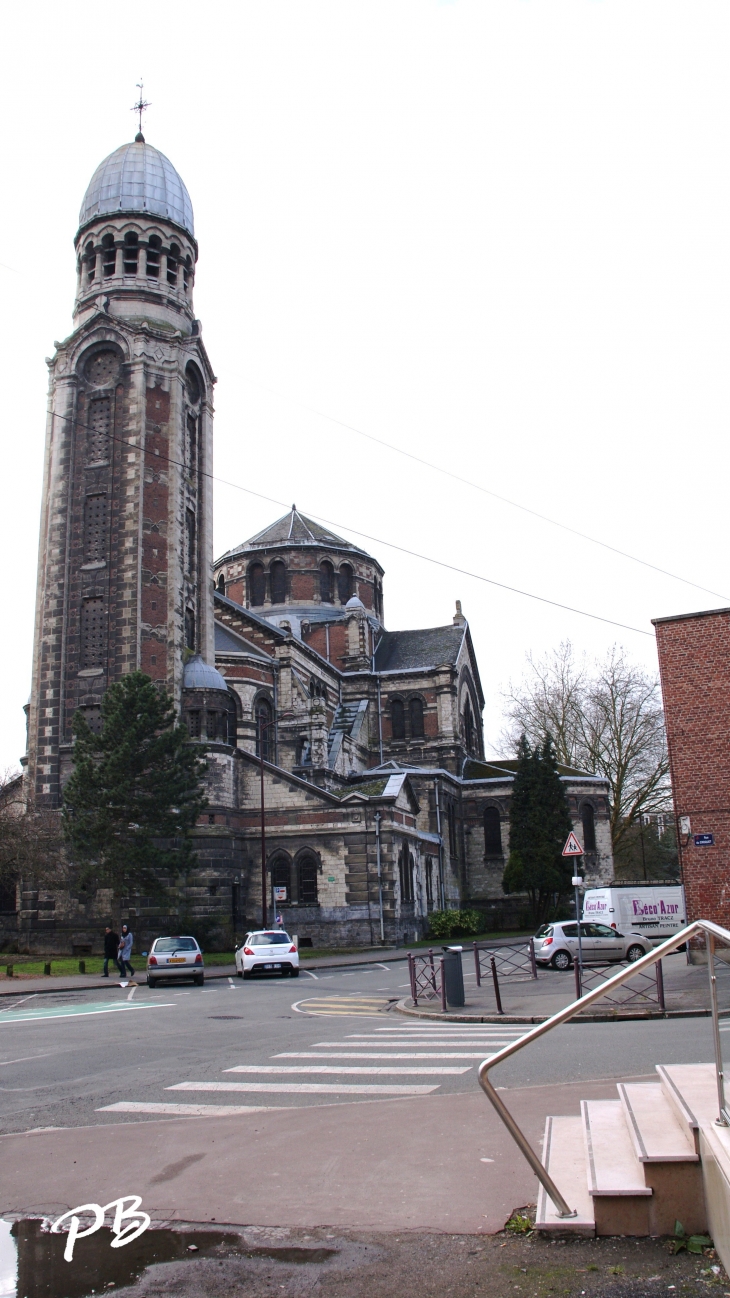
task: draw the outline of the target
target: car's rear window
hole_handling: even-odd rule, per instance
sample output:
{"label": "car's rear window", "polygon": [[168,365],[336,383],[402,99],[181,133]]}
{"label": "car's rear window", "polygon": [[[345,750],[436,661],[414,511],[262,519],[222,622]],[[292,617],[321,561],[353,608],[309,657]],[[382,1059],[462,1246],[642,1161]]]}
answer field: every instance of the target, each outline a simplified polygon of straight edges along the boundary
{"label": "car's rear window", "polygon": [[539,938],[553,935],[553,929],[551,925],[545,924],[538,930],[535,936]]}
{"label": "car's rear window", "polygon": [[170,952],[174,950],[183,951],[197,951],[198,947],[194,938],[190,937],[171,937],[156,939],[153,950],[156,952]]}
{"label": "car's rear window", "polygon": [[252,946],[262,946],[282,944],[288,944],[291,940],[287,934],[279,931],[273,932],[263,932],[251,934],[248,940],[248,944]]}

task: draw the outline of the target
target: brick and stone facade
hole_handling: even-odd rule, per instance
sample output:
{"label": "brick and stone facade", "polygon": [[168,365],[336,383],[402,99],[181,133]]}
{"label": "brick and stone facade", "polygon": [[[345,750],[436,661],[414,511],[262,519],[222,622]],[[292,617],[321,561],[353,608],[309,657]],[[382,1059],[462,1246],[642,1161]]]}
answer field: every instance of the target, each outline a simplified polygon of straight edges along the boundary
{"label": "brick and stone facade", "polygon": [[[666,723],[672,787],[688,919],[704,918],[730,928],[730,608],[654,620]],[[712,834],[712,845],[696,845],[695,837]]]}

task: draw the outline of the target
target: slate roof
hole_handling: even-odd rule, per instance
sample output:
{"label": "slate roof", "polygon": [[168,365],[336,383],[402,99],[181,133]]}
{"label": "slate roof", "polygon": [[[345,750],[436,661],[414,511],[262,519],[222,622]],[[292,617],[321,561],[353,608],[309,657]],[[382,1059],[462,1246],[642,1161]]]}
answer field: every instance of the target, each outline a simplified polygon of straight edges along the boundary
{"label": "slate roof", "polygon": [[448,625],[443,627],[392,632],[385,632],[378,643],[375,656],[375,667],[377,672],[427,668],[456,663],[465,632],[464,626]]}
{"label": "slate roof", "polygon": [[[500,759],[481,761],[470,759],[464,766],[463,779],[468,780],[505,778],[513,778],[516,772],[518,764],[517,759],[511,758]],[[557,768],[560,776],[567,779],[574,778],[583,778],[604,779],[588,771],[558,763]]]}
{"label": "slate roof", "polygon": [[366,554],[364,550],[334,533],[329,529],[302,514],[293,506],[288,513],[269,526],[240,545],[228,551],[217,562],[249,549],[265,548],[270,546],[309,545],[323,545],[351,551],[355,553]]}
{"label": "slate roof", "polygon": [[236,634],[219,622],[214,621],[215,653],[223,655],[236,654],[247,654],[263,658],[270,662],[270,656],[258,647]]}

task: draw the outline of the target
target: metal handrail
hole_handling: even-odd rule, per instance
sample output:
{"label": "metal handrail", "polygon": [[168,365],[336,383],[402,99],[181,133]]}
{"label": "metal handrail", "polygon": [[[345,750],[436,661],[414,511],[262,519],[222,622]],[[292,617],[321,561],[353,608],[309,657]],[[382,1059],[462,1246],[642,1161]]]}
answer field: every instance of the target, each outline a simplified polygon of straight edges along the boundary
{"label": "metal handrail", "polygon": [[717,1121],[719,1125],[730,1126],[730,1114],[725,1101],[724,1082],[714,966],[716,938],[730,945],[730,931],[710,921],[697,920],[596,988],[534,1028],[524,1036],[497,1052],[479,1065],[478,1076],[480,1085],[558,1211],[559,1218],[571,1218],[577,1215],[576,1210],[571,1209],[493,1086],[488,1075],[491,1070],[529,1044],[553,1029],[573,1018],[576,1014],[604,996],[607,989],[621,985],[637,973],[647,969],[697,934],[704,933],[707,939],[711,1010],[712,1014],[719,1115]]}

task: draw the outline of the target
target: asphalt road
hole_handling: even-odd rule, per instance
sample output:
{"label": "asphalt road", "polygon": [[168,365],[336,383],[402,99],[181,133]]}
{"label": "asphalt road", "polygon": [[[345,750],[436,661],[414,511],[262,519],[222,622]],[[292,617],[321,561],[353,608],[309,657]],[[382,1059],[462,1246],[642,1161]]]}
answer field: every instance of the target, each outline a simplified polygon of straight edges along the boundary
{"label": "asphalt road", "polygon": [[[12,1132],[201,1114],[234,1116],[237,1110],[362,1102],[423,1095],[474,1092],[478,1061],[527,1030],[519,1025],[430,1024],[393,1012],[394,1002],[406,994],[406,967],[401,963],[302,974],[299,979],[217,980],[201,988],[182,984],[159,988],[110,986],[102,992],[44,995],[16,999],[0,1013],[0,1132]],[[652,1074],[656,1063],[694,1062],[713,1058],[709,1018],[564,1026],[503,1065],[494,1076],[497,1085],[510,1087]]]}

